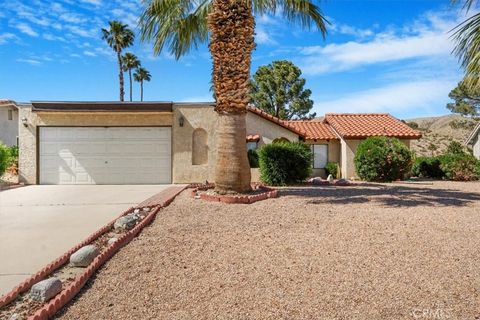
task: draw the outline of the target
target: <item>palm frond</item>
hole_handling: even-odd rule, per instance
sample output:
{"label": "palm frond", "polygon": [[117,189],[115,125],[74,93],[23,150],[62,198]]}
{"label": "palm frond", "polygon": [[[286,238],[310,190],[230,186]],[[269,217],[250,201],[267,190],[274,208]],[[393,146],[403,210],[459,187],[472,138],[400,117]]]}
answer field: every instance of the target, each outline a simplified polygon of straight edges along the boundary
{"label": "palm frond", "polygon": [[478,0],[451,0],[452,4],[455,4],[462,1],[465,1],[463,7],[466,11],[468,11],[474,6],[475,6],[477,2],[478,4]]}
{"label": "palm frond", "polygon": [[189,52],[192,48],[196,48],[202,43],[206,42],[208,38],[207,16],[211,8],[211,2],[207,0],[202,1],[199,5],[195,7],[190,0],[151,0],[147,4],[145,9],[140,19],[141,37],[142,40],[153,40],[155,54],[159,54],[166,44],[169,50],[177,59],[181,56]]}
{"label": "palm frond", "polygon": [[256,14],[270,14],[274,15],[279,12],[280,12],[287,21],[294,23],[305,29],[311,29],[313,25],[320,31],[323,37],[325,37],[327,30],[327,26],[329,23],[323,14],[320,8],[310,0],[253,0],[253,8]]}

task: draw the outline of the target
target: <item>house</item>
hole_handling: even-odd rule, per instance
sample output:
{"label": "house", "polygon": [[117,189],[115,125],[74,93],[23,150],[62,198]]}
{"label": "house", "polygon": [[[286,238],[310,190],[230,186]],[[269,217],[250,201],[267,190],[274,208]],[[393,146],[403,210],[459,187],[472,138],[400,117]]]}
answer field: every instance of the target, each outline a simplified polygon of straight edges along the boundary
{"label": "house", "polygon": [[0,99],[0,142],[1,142],[9,146],[16,146],[18,142],[17,143],[18,133],[18,124],[19,120],[18,115],[18,110],[15,103],[13,101]]}
{"label": "house", "polygon": [[480,123],[478,123],[467,139],[466,144],[466,145],[471,147],[473,150],[473,155],[478,159],[480,159]]}
{"label": "house", "polygon": [[[31,103],[17,105],[21,122],[19,129],[19,180],[28,184],[141,184],[182,183],[214,181],[216,150],[216,130],[217,116],[212,103],[133,102],[57,102],[35,101]],[[325,175],[324,167],[327,162],[339,162],[344,177],[354,176],[353,157],[357,145],[363,138],[373,135],[386,135],[399,137],[408,145],[410,139],[420,138],[420,134],[388,114],[376,115],[341,115],[329,114],[321,121],[284,121],[253,107],[248,107],[246,123],[246,148],[253,149],[278,141],[301,141],[313,146],[315,175]]]}

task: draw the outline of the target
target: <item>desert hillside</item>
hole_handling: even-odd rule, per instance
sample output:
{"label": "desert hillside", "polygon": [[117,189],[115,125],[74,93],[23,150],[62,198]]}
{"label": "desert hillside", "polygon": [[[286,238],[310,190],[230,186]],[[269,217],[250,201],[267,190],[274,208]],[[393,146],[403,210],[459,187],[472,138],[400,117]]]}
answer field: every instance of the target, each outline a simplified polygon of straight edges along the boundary
{"label": "desert hillside", "polygon": [[[412,149],[416,152],[417,156],[428,156],[441,154],[446,148],[451,141],[456,141],[463,144],[473,128],[475,122],[472,120],[464,118],[458,115],[444,115],[446,116],[418,118],[405,120],[408,123],[416,123],[423,136],[420,140],[414,140],[412,143]],[[456,123],[462,122],[463,121],[465,125],[461,126],[455,126]]]}

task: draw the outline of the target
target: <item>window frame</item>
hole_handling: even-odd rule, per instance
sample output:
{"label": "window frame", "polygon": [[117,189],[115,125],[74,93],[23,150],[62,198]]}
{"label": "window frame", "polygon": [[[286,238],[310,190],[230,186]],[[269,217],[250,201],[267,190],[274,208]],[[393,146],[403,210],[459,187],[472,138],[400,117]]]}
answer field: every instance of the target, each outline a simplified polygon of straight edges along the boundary
{"label": "window frame", "polygon": [[[329,151],[329,147],[328,143],[323,143],[319,144],[312,144],[311,146],[312,154],[312,168],[315,169],[325,169],[325,168],[328,163]],[[315,146],[325,146],[326,148],[326,162],[324,167],[315,167]]]}
{"label": "window frame", "polygon": [[13,111],[12,109],[8,109],[8,114],[7,116],[9,121],[12,121],[13,119]]}

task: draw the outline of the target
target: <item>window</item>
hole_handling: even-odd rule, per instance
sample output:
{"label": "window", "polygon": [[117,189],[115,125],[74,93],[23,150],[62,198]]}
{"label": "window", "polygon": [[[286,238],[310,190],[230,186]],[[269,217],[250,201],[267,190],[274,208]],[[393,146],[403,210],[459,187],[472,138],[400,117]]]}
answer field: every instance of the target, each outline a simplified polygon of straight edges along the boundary
{"label": "window", "polygon": [[13,110],[9,109],[8,112],[8,120],[13,120]]}
{"label": "window", "polygon": [[251,142],[247,142],[247,150],[256,150],[257,148],[257,146],[258,142],[254,141],[249,141]]}
{"label": "window", "polygon": [[277,138],[272,141],[272,143],[288,142],[290,141],[288,139],[284,137],[279,137],[281,138]]}
{"label": "window", "polygon": [[316,145],[312,145],[313,157],[313,168],[317,169],[321,169],[325,168],[328,161],[328,145],[324,144],[320,144]]}

